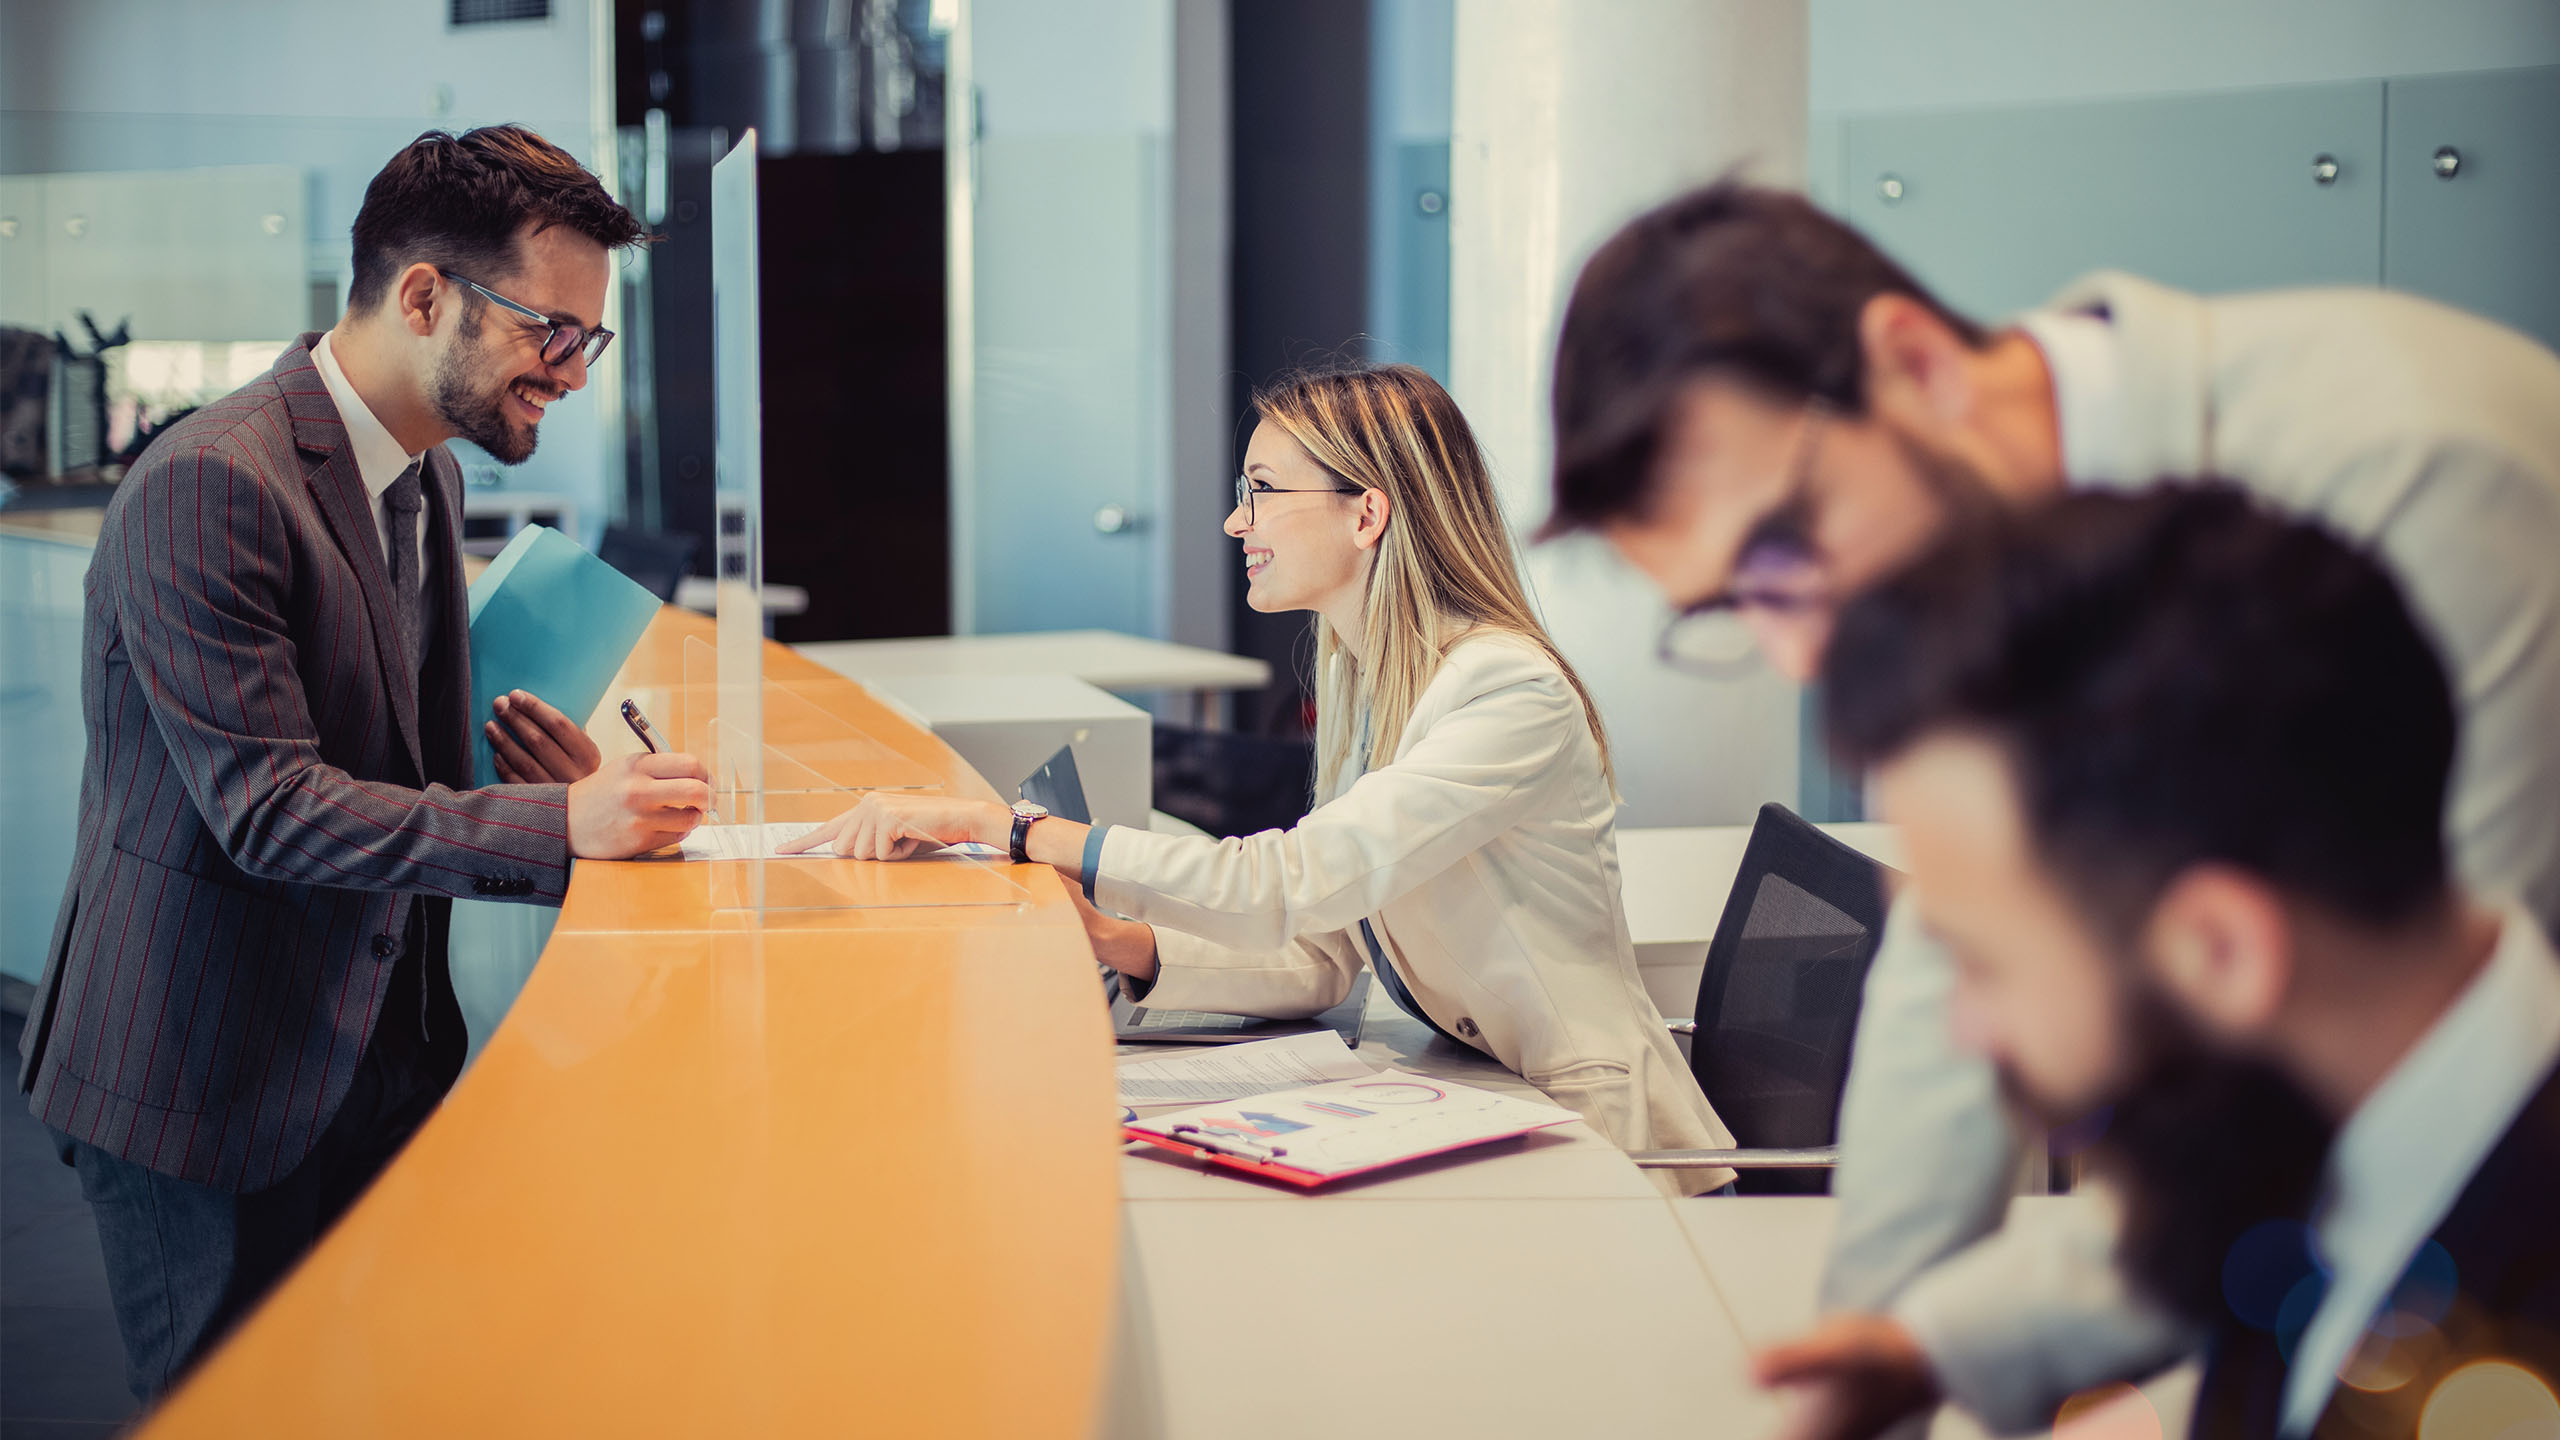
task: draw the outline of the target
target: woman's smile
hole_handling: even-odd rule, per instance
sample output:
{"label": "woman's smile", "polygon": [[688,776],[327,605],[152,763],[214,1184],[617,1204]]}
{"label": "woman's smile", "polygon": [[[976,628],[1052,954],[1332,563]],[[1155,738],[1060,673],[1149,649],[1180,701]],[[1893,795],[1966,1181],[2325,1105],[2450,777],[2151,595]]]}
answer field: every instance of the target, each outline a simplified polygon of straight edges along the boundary
{"label": "woman's smile", "polygon": [[1258,576],[1270,563],[1274,553],[1269,549],[1247,546],[1243,550],[1246,576],[1250,579]]}

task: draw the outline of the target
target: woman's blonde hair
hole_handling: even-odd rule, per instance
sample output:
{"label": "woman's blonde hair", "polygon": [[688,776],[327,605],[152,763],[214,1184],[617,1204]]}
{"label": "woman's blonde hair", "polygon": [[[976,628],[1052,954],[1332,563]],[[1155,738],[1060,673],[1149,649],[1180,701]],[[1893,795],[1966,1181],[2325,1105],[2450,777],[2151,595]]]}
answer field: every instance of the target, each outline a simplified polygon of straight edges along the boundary
{"label": "woman's blonde hair", "polygon": [[1322,468],[1346,482],[1387,495],[1389,517],[1369,571],[1357,659],[1319,614],[1317,618],[1317,798],[1320,803],[1340,793],[1364,713],[1367,750],[1360,771],[1390,763],[1416,704],[1454,642],[1474,629],[1511,633],[1539,647],[1555,662],[1579,699],[1608,774],[1606,734],[1588,692],[1535,616],[1520,578],[1512,537],[1500,510],[1481,451],[1455,402],[1429,374],[1411,365],[1385,364],[1299,374],[1257,391],[1251,404],[1259,419],[1288,435]]}

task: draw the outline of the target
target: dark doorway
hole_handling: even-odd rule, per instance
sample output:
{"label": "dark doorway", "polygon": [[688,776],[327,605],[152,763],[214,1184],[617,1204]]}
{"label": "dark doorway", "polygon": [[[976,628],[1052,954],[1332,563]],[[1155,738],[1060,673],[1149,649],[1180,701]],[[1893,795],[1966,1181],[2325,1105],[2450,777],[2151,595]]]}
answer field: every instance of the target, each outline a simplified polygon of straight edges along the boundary
{"label": "dark doorway", "polygon": [[926,0],[900,0],[891,23],[848,28],[828,22],[829,7],[798,6],[780,28],[758,0],[617,0],[617,89],[624,186],[663,237],[630,287],[628,524],[697,536],[695,571],[707,574],[714,554],[710,167],[751,126],[759,133],[764,576],[808,592],[806,612],[775,617],[772,633],[783,642],[942,634],[950,628],[944,158],[941,147],[942,41],[928,30]]}

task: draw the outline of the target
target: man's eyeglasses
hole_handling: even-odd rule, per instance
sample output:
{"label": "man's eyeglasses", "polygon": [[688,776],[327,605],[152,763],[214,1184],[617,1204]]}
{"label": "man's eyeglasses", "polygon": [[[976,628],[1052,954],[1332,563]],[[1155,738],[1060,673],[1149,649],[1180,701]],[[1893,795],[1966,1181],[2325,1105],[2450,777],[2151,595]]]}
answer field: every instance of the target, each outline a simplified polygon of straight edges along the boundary
{"label": "man's eyeglasses", "polygon": [[1340,495],[1357,495],[1365,493],[1363,487],[1346,484],[1324,489],[1289,488],[1272,486],[1240,474],[1235,481],[1235,504],[1246,512],[1249,527],[1255,523],[1255,496],[1261,495],[1311,493],[1328,493]]}
{"label": "man's eyeglasses", "polygon": [[559,320],[499,294],[476,282],[450,272],[439,271],[446,279],[471,289],[489,301],[546,327],[541,349],[543,363],[556,366],[566,363],[573,354],[583,354],[584,363],[594,364],[614,337],[615,332],[600,328],[590,328],[574,322]]}
{"label": "man's eyeglasses", "polygon": [[1790,477],[1784,496],[1747,531],[1727,587],[1684,608],[1668,622],[1659,640],[1656,654],[1664,665],[1709,678],[1729,677],[1752,667],[1758,643],[1748,618],[1755,612],[1777,618],[1793,618],[1830,607],[1828,576],[1812,543],[1807,488],[1827,410],[1817,401],[1807,414],[1790,463]]}

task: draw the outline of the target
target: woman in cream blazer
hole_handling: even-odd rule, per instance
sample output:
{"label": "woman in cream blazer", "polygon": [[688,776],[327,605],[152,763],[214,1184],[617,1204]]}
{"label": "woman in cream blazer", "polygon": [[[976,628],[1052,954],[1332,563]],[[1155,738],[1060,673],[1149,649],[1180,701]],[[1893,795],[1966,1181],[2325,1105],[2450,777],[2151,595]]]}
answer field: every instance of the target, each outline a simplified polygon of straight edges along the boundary
{"label": "woman in cream blazer", "polygon": [[[1451,1040],[1497,1058],[1625,1149],[1730,1147],[1734,1141],[1707,1104],[1639,980],[1621,898],[1606,742],[1583,688],[1530,612],[1481,454],[1452,400],[1425,372],[1399,365],[1304,376],[1255,396],[1257,425],[1226,532],[1243,542],[1250,605],[1318,614],[1318,806],[1295,827],[1225,840],[1096,827],[951,797],[874,793],[794,847],[894,860],[929,845],[981,840],[1055,866],[1079,883],[1095,954],[1151,1005],[1278,1017],[1308,1016],[1341,1001],[1365,963],[1394,997]],[[1730,1172],[1652,1172],[1668,1189],[1716,1190]]]}

